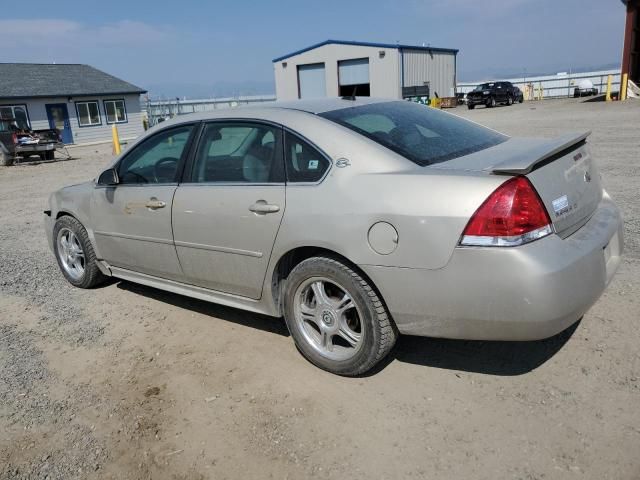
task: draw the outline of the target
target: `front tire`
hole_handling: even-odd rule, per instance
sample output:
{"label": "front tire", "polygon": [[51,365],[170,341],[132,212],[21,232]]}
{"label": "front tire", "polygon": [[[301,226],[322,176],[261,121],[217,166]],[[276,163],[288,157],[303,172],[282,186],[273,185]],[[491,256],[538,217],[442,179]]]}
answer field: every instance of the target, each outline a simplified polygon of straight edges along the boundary
{"label": "front tire", "polygon": [[384,304],[371,284],[352,268],[334,257],[320,256],[304,260],[293,269],[287,280],[284,299],[285,319],[289,330],[297,347],[304,357],[320,368],[335,374],[346,376],[360,375],[371,369],[389,353],[396,341],[397,332]]}
{"label": "front tire", "polygon": [[494,97],[491,97],[487,102],[486,107],[489,108],[494,108],[496,105],[496,101]]}
{"label": "front tire", "polygon": [[53,237],[54,253],[59,266],[67,281],[76,287],[85,289],[94,287],[103,282],[106,277],[98,268],[96,256],[86,231],[80,222],[71,216],[63,216],[56,221],[53,231]]}
{"label": "front tire", "polygon": [[468,108],[469,110],[473,110],[475,107],[475,105],[473,104],[468,104]]}

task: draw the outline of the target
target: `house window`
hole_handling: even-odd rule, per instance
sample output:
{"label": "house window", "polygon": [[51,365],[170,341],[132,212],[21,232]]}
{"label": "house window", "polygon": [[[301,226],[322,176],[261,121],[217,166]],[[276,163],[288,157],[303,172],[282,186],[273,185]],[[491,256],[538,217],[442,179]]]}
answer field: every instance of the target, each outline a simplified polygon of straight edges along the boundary
{"label": "house window", "polygon": [[0,105],[0,119],[13,119],[13,123],[20,129],[30,129],[30,124],[26,105]]}
{"label": "house window", "polygon": [[121,100],[104,100],[104,109],[106,117],[106,123],[110,124],[115,123],[123,123],[127,122],[127,117],[125,104],[125,100],[119,99]]}
{"label": "house window", "polygon": [[99,111],[98,102],[96,101],[89,101],[87,102],[76,102],[76,106],[78,122],[80,126],[86,126],[101,125],[101,120]]}

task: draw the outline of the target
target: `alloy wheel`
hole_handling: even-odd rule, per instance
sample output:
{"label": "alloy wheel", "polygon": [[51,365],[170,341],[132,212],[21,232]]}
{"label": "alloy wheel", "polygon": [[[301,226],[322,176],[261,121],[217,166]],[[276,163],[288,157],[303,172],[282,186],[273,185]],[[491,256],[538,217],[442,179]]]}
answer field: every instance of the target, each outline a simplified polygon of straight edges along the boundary
{"label": "alloy wheel", "polygon": [[57,241],[58,256],[61,264],[66,273],[75,280],[80,280],[84,274],[86,261],[84,252],[78,236],[71,230],[67,228],[63,228],[58,232]]}
{"label": "alloy wheel", "polygon": [[332,360],[343,361],[351,358],[356,355],[362,346],[363,336],[363,328],[361,312],[352,297],[346,289],[334,281],[323,277],[312,277],[301,283],[295,292],[294,314],[297,325],[308,344],[321,355]]}

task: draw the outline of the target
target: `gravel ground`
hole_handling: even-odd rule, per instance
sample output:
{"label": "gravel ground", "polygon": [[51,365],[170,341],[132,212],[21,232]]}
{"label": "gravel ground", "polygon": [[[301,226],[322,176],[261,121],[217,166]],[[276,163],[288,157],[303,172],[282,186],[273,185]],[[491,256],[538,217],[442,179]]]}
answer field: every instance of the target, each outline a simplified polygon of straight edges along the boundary
{"label": "gravel ground", "polygon": [[350,379],[331,376],[306,363],[296,351],[281,321],[190,299],[117,280],[91,291],[76,290],[64,281],[44,239],[41,222],[49,191],[95,176],[112,158],[108,146],[72,148],[75,160],[0,168],[0,461],[0,479],[73,479],[324,478],[629,479],[640,479],[640,332],[638,325],[640,306],[640,163],[640,103],[586,103],[568,99],[470,111],[458,107],[454,112],[512,135],[550,136],[569,131],[592,129],[591,148],[599,161],[605,185],[625,214],[626,252],[621,268],[606,293],[578,325],[547,341],[519,343],[449,341],[403,336],[388,361],[369,377]]}

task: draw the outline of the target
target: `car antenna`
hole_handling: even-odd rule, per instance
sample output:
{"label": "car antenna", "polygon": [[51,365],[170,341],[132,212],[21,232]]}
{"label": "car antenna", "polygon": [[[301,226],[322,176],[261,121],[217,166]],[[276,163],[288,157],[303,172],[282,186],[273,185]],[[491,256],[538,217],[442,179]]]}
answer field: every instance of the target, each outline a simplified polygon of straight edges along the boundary
{"label": "car antenna", "polygon": [[356,86],[355,84],[352,95],[348,96],[344,96],[340,97],[344,100],[346,100],[355,101],[356,99],[357,84]]}

